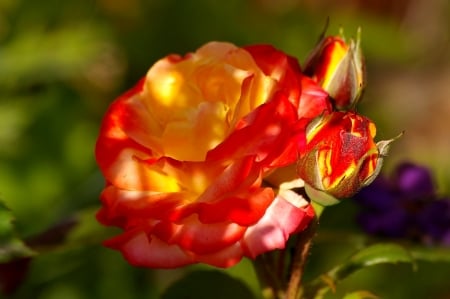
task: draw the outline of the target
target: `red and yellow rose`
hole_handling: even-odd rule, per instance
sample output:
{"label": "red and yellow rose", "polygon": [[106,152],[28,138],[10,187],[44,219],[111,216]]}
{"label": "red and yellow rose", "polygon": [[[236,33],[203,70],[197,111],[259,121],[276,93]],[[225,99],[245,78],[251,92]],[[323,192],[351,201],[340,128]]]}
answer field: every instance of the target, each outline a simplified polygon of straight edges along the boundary
{"label": "red and yellow rose", "polygon": [[244,256],[253,258],[264,252],[284,247],[289,235],[304,230],[313,216],[313,210],[305,199],[288,188],[275,189],[264,186],[263,179],[280,167],[295,164],[299,150],[306,145],[305,127],[309,120],[330,110],[327,94],[310,79],[303,76],[295,59],[269,46],[253,46],[240,48],[228,43],[212,42],[185,56],[170,55],[157,62],[137,85],[113,102],[104,118],[96,148],[96,158],[107,183],[101,195],[102,207],[97,216],[103,224],[121,227],[124,233],[105,242],[108,246],[120,250],[130,263],[141,266],[167,268],[201,262],[221,267],[232,266]]}

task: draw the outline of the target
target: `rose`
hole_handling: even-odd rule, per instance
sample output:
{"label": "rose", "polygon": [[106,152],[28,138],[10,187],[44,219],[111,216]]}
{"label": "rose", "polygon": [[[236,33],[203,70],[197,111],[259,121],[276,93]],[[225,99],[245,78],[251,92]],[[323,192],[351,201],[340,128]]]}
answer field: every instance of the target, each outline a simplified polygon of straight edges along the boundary
{"label": "rose", "polygon": [[353,109],[361,97],[365,84],[365,65],[363,56],[360,47],[360,32],[358,32],[358,37],[356,41],[351,40],[348,44],[342,36],[330,36],[322,38],[321,40],[309,56],[305,64],[304,72],[319,84],[323,89],[329,93],[333,100],[335,108],[339,110],[344,110]]}
{"label": "rose", "polygon": [[304,151],[300,156],[297,166],[297,173],[306,182],[307,192],[313,200],[325,205],[336,203],[337,199],[349,197],[356,193],[359,189],[371,183],[380,171],[383,158],[386,154],[391,140],[375,143],[374,139],[376,132],[375,124],[368,119],[353,112],[336,112],[319,117],[310,123],[307,129],[307,143]]}
{"label": "rose", "polygon": [[[244,256],[253,258],[264,252],[284,247],[289,236],[304,229],[313,217],[313,210],[303,197],[283,186],[277,191],[262,184],[263,179],[278,168],[294,163],[299,149],[305,142],[305,120],[316,115],[316,109],[309,111],[313,106],[301,102],[302,77],[297,61],[270,46],[253,46],[242,48],[226,43],[212,42],[185,56],[170,55],[156,63],[136,86],[113,102],[104,118],[96,147],[96,159],[107,183],[101,195],[102,207],[97,216],[101,224],[119,226],[124,233],[105,242],[107,246],[120,250],[130,263],[141,266],[167,268],[201,262],[221,267],[232,266]],[[315,88],[311,88],[305,99],[313,100]],[[325,105],[326,101],[319,98],[318,103]]]}

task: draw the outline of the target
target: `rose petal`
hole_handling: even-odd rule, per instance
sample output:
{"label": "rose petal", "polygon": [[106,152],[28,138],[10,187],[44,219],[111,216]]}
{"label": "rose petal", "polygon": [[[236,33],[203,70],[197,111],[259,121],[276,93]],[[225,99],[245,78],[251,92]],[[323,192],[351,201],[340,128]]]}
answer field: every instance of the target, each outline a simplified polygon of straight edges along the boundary
{"label": "rose petal", "polygon": [[111,185],[104,189],[101,195],[103,206],[99,213],[98,217],[101,222],[107,224],[113,224],[122,226],[129,222],[128,219],[138,218],[141,219],[172,219],[174,214],[180,213],[179,211],[184,209],[189,203],[189,199],[196,199],[193,195],[185,192],[171,193],[163,193],[150,191],[128,190],[119,189]]}
{"label": "rose petal", "polygon": [[218,145],[225,137],[228,131],[228,126],[225,121],[229,108],[223,103],[202,103],[190,111],[186,109],[186,118],[178,121],[171,121],[165,128],[161,142],[166,157],[170,157],[182,161],[203,161],[208,151]]}
{"label": "rose petal", "polygon": [[150,239],[143,231],[136,234],[127,233],[105,242],[106,247],[107,246],[121,251],[126,260],[128,260],[132,265],[156,268],[171,268],[178,267],[194,263],[195,262],[194,255],[188,253],[176,245],[169,245],[154,237]]}
{"label": "rose petal", "polygon": [[301,93],[300,76],[301,72],[300,67],[297,61],[294,57],[289,56],[269,45],[253,45],[245,47],[245,48],[253,57],[258,65],[263,71],[267,75],[273,78],[278,82],[277,86],[277,90],[283,90],[287,93],[289,101],[294,105],[298,105],[299,98]]}
{"label": "rose petal", "polygon": [[289,152],[285,152],[286,147],[292,142],[298,141],[292,135],[291,128],[295,124],[297,117],[297,112],[294,107],[287,99],[283,93],[277,93],[272,100],[256,109],[248,116],[252,120],[247,122],[249,124],[235,131],[223,142],[214,149],[209,152],[206,161],[228,159],[250,155],[255,155],[258,162],[267,159],[267,164],[270,164],[275,158],[279,163],[286,164],[293,163],[293,155]]}
{"label": "rose petal", "polygon": [[301,81],[302,85],[302,92],[301,96],[298,110],[298,114],[299,118],[306,118],[311,119],[324,114],[330,113],[332,110],[330,99],[328,94],[311,79],[307,77],[302,77]]}
{"label": "rose petal", "polygon": [[243,250],[239,242],[224,249],[211,254],[208,254],[196,256],[196,261],[204,263],[214,266],[223,268],[227,268],[233,266],[241,260],[243,256]]}
{"label": "rose petal", "polygon": [[[236,161],[219,174],[213,173],[217,176],[213,182],[203,182],[205,176],[212,175],[212,173],[201,173],[202,168],[198,169],[200,163],[182,163],[166,159],[161,159],[161,170],[179,181],[184,181],[185,186],[191,187],[179,192],[162,192],[119,189],[112,185],[108,186],[102,193],[101,199],[104,204],[102,211],[102,218],[104,223],[110,221],[124,223],[124,218],[135,217],[141,218],[168,219],[178,221],[194,213],[198,213],[203,223],[213,223],[227,221],[232,221],[242,225],[252,225],[263,215],[265,210],[274,198],[273,191],[269,188],[259,188],[261,181],[260,170],[254,166],[254,160],[251,156],[240,161]],[[210,184],[201,195],[191,191],[196,189],[192,186],[197,179],[197,184]],[[214,162],[210,168],[203,167],[203,169],[214,170]],[[189,184],[189,180],[194,181]]]}
{"label": "rose petal", "polygon": [[284,248],[287,240],[292,233],[305,229],[314,216],[314,212],[310,206],[303,197],[290,190],[287,190],[277,196],[258,223],[249,227],[243,239],[243,245],[246,256],[253,258],[260,254],[271,250]]}
{"label": "rose petal", "polygon": [[165,269],[174,268],[200,262],[209,264],[218,267],[226,268],[232,266],[241,260],[243,256],[243,250],[238,242],[213,253],[197,255],[188,251],[182,249],[176,245],[170,245],[152,235],[150,239],[147,234],[142,232],[129,232],[118,236],[105,242],[105,246],[121,251],[125,259],[131,264],[136,266]]}
{"label": "rose petal", "polygon": [[191,215],[190,217],[183,219],[183,221],[179,223],[167,222],[168,221],[157,223],[151,233],[170,245],[175,244],[179,245],[182,248],[199,255],[209,254],[223,249],[232,245],[240,240],[245,232],[246,228],[233,223],[227,222],[208,224],[201,223],[196,215]]}
{"label": "rose petal", "polygon": [[261,188],[253,190],[246,190],[247,192],[239,197],[229,197],[216,203],[208,204],[199,203],[199,209],[198,209],[201,221],[207,223],[212,223],[222,221],[232,221],[240,225],[251,225],[257,222],[262,216],[267,208],[271,203],[274,197],[273,190],[269,188]]}

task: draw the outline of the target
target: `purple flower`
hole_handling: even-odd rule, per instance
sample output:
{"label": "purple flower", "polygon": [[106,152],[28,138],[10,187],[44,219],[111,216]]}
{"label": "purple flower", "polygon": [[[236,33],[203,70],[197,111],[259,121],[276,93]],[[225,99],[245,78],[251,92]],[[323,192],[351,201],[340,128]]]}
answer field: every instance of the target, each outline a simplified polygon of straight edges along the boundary
{"label": "purple flower", "polygon": [[358,222],[367,233],[383,237],[398,238],[405,238],[430,244],[438,244],[450,246],[450,198],[441,197],[437,194],[432,175],[428,169],[408,162],[400,164],[395,170],[391,178],[380,176],[370,185],[362,189],[354,198],[361,207],[361,211],[357,217]]}
{"label": "purple flower", "polygon": [[441,198],[441,199],[428,203],[430,204],[425,205],[423,210],[418,216],[418,223],[419,225],[425,233],[425,237],[424,241],[427,243],[438,243],[443,245],[450,246],[450,198]]}
{"label": "purple flower", "polygon": [[398,189],[399,192],[405,197],[412,200],[416,200],[425,199],[434,195],[435,189],[432,176],[430,172],[426,167],[420,166],[407,162],[401,164],[397,167],[395,175],[394,184]]}

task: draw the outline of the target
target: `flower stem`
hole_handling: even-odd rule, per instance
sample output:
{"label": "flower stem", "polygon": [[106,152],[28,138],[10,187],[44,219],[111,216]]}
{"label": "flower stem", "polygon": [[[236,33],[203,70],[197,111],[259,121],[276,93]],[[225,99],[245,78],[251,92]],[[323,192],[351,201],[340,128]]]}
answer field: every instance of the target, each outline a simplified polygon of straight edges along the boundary
{"label": "flower stem", "polygon": [[259,281],[261,285],[263,298],[266,299],[279,299],[283,298],[280,295],[282,290],[282,286],[279,278],[275,275],[275,271],[276,266],[274,263],[274,257],[272,256],[276,252],[268,252],[256,258],[254,262],[254,267]]}
{"label": "flower stem", "polygon": [[302,279],[304,271],[305,264],[311,247],[313,237],[315,236],[318,224],[318,217],[316,216],[308,227],[305,231],[299,234],[297,242],[296,249],[293,260],[291,266],[291,272],[286,291],[285,299],[296,299],[300,298],[300,286]]}

